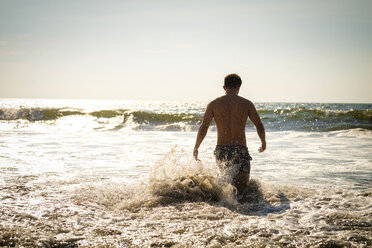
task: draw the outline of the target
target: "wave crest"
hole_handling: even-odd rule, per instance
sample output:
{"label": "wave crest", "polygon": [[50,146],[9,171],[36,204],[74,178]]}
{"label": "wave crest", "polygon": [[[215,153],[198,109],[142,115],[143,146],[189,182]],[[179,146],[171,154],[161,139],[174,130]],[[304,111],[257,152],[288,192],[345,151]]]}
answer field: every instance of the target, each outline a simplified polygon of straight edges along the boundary
{"label": "wave crest", "polygon": [[[32,121],[53,121],[68,116],[77,115],[95,117],[99,120],[103,118],[107,119],[114,118],[122,118],[122,123],[126,126],[131,126],[135,129],[144,130],[196,131],[204,115],[196,113],[163,113],[151,112],[144,110],[110,109],[88,112],[76,109],[58,108],[48,108],[44,109],[34,108],[21,108],[19,109],[0,109],[0,120],[12,121],[22,119]],[[364,110],[341,110],[311,109],[303,107],[297,107],[295,108],[275,109],[271,110],[265,109],[259,109],[258,111],[267,130],[275,130],[324,131],[330,131],[345,130],[357,128],[372,130],[372,110],[368,109]],[[252,128],[252,124],[248,121],[247,128]]]}

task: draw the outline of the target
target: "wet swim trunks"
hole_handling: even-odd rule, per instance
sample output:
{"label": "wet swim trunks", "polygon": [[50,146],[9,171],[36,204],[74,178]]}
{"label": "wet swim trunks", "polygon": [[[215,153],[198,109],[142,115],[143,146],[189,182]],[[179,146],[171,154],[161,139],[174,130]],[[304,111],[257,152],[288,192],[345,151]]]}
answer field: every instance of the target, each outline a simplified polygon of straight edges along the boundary
{"label": "wet swim trunks", "polygon": [[249,154],[248,150],[246,146],[238,145],[217,145],[214,152],[215,157],[218,162],[224,162],[227,167],[234,166],[239,166],[239,172],[242,173],[250,173],[250,160],[252,160],[251,156]]}

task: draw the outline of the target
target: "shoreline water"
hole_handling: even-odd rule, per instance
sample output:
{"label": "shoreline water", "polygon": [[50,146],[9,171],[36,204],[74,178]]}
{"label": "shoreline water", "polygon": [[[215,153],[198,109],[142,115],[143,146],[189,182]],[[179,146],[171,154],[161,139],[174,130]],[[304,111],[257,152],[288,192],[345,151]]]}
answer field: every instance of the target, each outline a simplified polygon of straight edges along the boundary
{"label": "shoreline water", "polygon": [[[81,247],[248,247],[263,246],[324,247],[367,247],[372,245],[372,158],[370,153],[372,146],[372,130],[360,128],[349,128],[338,130],[304,130],[298,127],[312,124],[306,118],[286,129],[272,128],[267,132],[268,150],[262,154],[258,154],[259,140],[253,129],[247,126],[248,147],[252,157],[252,179],[249,189],[241,203],[236,200],[229,176],[216,168],[213,155],[216,138],[215,127],[211,128],[199,152],[202,163],[192,161],[192,150],[196,134],[193,128],[199,123],[179,120],[168,123],[171,117],[162,122],[158,120],[152,122],[124,121],[123,114],[108,118],[91,115],[68,115],[45,121],[19,119],[11,120],[0,120],[0,219],[0,246],[47,247],[52,246]],[[110,109],[119,109],[127,106],[129,110],[171,114],[185,113],[193,115],[201,114],[205,105],[164,103],[160,104],[148,103],[126,106],[121,103]],[[53,99],[41,106],[28,105],[27,109],[40,108],[75,108],[79,103],[60,106]],[[107,105],[100,108],[92,106],[79,106],[84,112],[108,110]],[[288,115],[275,116],[282,124],[288,121]],[[350,110],[350,106],[342,105],[336,111]],[[267,104],[266,109],[274,110],[277,106]],[[280,111],[287,109],[288,105],[280,105]],[[351,114],[345,119],[350,122],[354,121]],[[13,105],[19,105],[19,98]],[[313,108],[306,104],[305,109]],[[2,110],[7,108],[0,104]]]}

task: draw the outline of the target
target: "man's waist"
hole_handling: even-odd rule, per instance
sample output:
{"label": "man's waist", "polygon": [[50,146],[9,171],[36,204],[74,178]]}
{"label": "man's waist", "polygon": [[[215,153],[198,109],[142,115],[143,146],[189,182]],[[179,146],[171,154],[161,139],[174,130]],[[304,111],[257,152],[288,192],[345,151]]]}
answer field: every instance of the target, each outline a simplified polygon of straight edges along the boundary
{"label": "man's waist", "polygon": [[216,147],[232,147],[232,148],[236,147],[243,148],[247,148],[247,146],[246,145],[234,144],[223,145],[225,144],[221,145],[223,144],[217,144]]}

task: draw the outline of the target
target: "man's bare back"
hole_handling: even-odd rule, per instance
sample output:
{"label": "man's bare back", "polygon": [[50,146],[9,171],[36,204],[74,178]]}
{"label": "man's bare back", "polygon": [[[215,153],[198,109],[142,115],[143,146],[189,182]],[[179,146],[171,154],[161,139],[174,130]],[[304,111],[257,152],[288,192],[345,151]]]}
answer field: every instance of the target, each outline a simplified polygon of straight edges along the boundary
{"label": "man's bare back", "polygon": [[244,98],[234,94],[219,97],[210,103],[210,107],[217,127],[218,134],[217,145],[241,145],[246,146],[245,128],[247,120],[251,107],[251,102]]}
{"label": "man's bare back", "polygon": [[[235,185],[240,193],[243,190],[249,181],[250,163],[246,160],[250,157],[246,145],[246,140],[245,131],[247,119],[249,118],[255,126],[259,137],[261,140],[261,147],[259,148],[259,152],[263,152],[266,148],[265,131],[259,116],[252,102],[238,95],[240,89],[241,81],[240,77],[235,74],[230,74],[225,79],[224,91],[225,89],[227,95],[217,98],[208,104],[204,115],[202,123],[199,129],[194,149],[194,156],[196,160],[198,157],[198,149],[204,138],[207,132],[212,119],[214,119],[217,127],[217,146],[215,152],[216,157],[217,161],[221,159],[225,160],[227,159],[231,162],[235,163],[239,160],[242,164],[238,174],[234,177]],[[240,154],[240,158],[232,157],[231,153]],[[216,153],[221,153],[217,156]]]}

